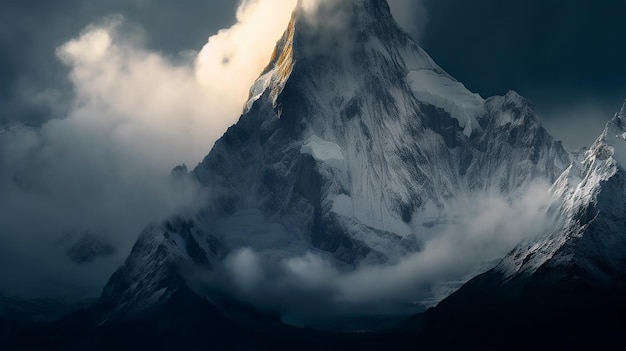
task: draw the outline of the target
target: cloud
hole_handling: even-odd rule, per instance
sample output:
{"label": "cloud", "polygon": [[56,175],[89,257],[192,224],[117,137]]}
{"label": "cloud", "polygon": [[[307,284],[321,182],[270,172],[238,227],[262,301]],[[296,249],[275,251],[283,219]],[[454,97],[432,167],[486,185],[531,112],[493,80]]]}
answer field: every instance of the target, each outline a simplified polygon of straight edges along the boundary
{"label": "cloud", "polygon": [[[196,164],[207,153],[216,139],[239,117],[251,84],[268,62],[275,43],[286,26],[296,0],[244,0],[236,12],[237,23],[211,36],[203,48],[171,57],[147,48],[147,38],[116,15],[86,28],[80,35],[58,48],[57,55],[69,69],[74,92],[68,114],[62,119],[51,120],[38,129],[23,128],[0,133],[0,292],[32,297],[73,294],[96,295],[112,272],[122,263],[144,225],[167,218],[171,213],[185,211],[203,196],[193,184],[172,182],[168,171],[178,163]],[[347,267],[318,252],[299,252],[288,257],[244,247],[232,253],[215,271],[201,277],[201,284],[224,290],[265,310],[281,313],[284,319],[296,324],[323,324],[330,318],[403,313],[418,310],[442,297],[507,252],[524,236],[540,233],[550,222],[544,215],[546,188],[541,186],[515,202],[498,196],[475,195],[447,207],[444,216],[435,211],[417,222],[415,230],[424,247],[420,252],[395,258],[392,265]],[[399,22],[417,38],[422,32],[426,17],[419,3],[393,0],[389,3]],[[36,99],[50,103],[56,96],[51,92],[36,95]]]}
{"label": "cloud", "polygon": [[[475,193],[449,203],[445,208],[424,209],[419,217],[412,222],[414,235],[423,245],[418,252],[391,258],[388,264],[363,263],[354,267],[337,262],[327,254],[295,248],[283,250],[242,248],[231,253],[222,266],[209,273],[195,273],[194,278],[199,291],[207,291],[210,296],[217,289],[264,310],[280,314],[284,321],[297,325],[328,328],[330,322],[345,321],[338,328],[375,328],[383,317],[392,318],[418,312],[436,303],[458,288],[462,283],[492,267],[520,241],[547,234],[560,223],[560,219],[547,210],[552,201],[548,183],[537,182],[516,198],[510,199],[498,194]],[[355,325],[356,316],[361,324]]]}
{"label": "cloud", "polygon": [[[234,25],[213,35],[199,52],[188,51],[174,57],[161,54],[146,48],[146,37],[118,16],[111,16],[87,28],[78,36],[58,48],[57,55],[68,68],[74,94],[67,115],[61,119],[50,120],[40,128],[17,128],[0,132],[0,292],[28,297],[59,295],[97,295],[113,270],[120,266],[143,227],[153,221],[162,220],[174,212],[184,211],[203,195],[189,182],[174,182],[168,175],[173,166],[182,163],[194,165],[209,151],[213,143],[239,117],[250,86],[269,60],[273,47],[285,28],[295,1],[265,0],[246,0],[239,5]],[[53,95],[37,97],[53,101]]]}
{"label": "cloud", "polygon": [[247,291],[251,291],[256,286],[264,280],[264,274],[260,264],[261,264],[260,259],[250,248],[244,248],[233,253],[224,261],[224,265],[237,286]]}
{"label": "cloud", "polygon": [[551,199],[548,183],[537,182],[524,191],[523,195],[511,200],[499,194],[473,194],[463,198],[456,199],[443,210],[434,211],[429,214],[427,209],[421,223],[414,229],[423,244],[422,250],[401,259],[399,263],[389,266],[361,268],[341,281],[341,298],[353,301],[408,301],[412,300],[427,305],[433,304],[458,288],[465,281],[491,267],[518,243],[524,239],[548,233],[559,221],[547,212]]}

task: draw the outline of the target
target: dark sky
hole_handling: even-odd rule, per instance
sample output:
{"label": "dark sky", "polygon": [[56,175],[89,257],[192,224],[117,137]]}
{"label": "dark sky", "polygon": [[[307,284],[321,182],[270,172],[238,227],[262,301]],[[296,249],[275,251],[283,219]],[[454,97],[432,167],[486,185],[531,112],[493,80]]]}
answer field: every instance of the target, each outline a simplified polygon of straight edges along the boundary
{"label": "dark sky", "polygon": [[624,38],[626,34],[623,18],[626,13],[626,2],[617,1],[561,0],[535,0],[513,1],[491,0],[470,1],[448,0],[428,0],[430,20],[422,44],[440,64],[470,87],[486,95],[500,94],[507,89],[513,88],[535,96],[535,89],[558,92],[569,91],[584,94],[604,94],[616,92],[626,87],[626,74]]}
{"label": "dark sky", "polygon": [[512,88],[532,101],[543,122],[556,137],[566,139],[568,145],[581,146],[590,143],[603,127],[603,123],[619,109],[626,95],[626,56],[624,16],[626,12],[626,1],[558,0],[481,0],[475,1],[453,0],[426,0],[429,21],[420,43],[436,62],[472,90],[480,93],[483,97],[502,94]]}

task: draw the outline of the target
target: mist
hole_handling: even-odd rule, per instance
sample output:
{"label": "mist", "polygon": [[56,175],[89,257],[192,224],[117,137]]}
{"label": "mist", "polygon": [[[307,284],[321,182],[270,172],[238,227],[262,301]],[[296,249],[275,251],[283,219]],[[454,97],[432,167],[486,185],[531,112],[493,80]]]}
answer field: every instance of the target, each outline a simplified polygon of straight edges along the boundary
{"label": "mist", "polygon": [[[336,328],[336,323],[346,322],[338,328],[374,327],[383,319],[409,315],[433,306],[473,277],[491,268],[521,241],[546,235],[562,223],[556,212],[549,210],[552,200],[548,182],[539,181],[531,186],[518,197],[511,199],[498,194],[469,194],[448,204],[442,208],[424,208],[412,223],[412,233],[422,245],[419,251],[390,258],[384,265],[365,260],[353,267],[337,261],[324,252],[294,248],[280,249],[243,246],[235,250],[213,271],[190,272],[190,278],[197,290],[211,296],[217,291],[281,316],[285,322],[299,326],[323,328]],[[369,317],[374,324],[366,324]],[[363,324],[353,325],[357,319]]]}
{"label": "mist", "polygon": [[[198,50],[187,50],[173,57],[148,49],[143,31],[119,15],[111,15],[89,26],[57,49],[58,59],[68,67],[73,90],[69,112],[62,118],[49,120],[39,128],[17,127],[0,130],[0,293],[30,298],[58,296],[97,296],[108,278],[124,261],[141,230],[151,222],[163,220],[175,213],[190,211],[205,194],[190,181],[169,175],[172,168],[183,163],[192,168],[208,153],[216,139],[239,118],[251,84],[268,62],[274,45],[286,27],[295,3],[275,0],[241,2],[237,10],[235,24],[208,38],[208,43]],[[55,98],[42,92],[34,99],[44,99],[54,109]]]}

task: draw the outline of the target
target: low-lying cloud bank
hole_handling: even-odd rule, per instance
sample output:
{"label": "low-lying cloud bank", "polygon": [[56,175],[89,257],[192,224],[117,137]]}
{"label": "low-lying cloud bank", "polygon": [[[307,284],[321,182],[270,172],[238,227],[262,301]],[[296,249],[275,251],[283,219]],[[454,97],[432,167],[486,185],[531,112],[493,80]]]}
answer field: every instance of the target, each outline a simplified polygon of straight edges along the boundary
{"label": "low-lying cloud bank", "polygon": [[551,200],[548,183],[539,182],[532,186],[520,198],[508,199],[498,194],[473,194],[455,201],[440,211],[432,211],[415,221],[414,232],[423,245],[421,251],[391,259],[389,264],[377,265],[367,264],[351,267],[339,264],[323,253],[311,251],[286,254],[286,249],[277,254],[275,250],[258,250],[253,247],[243,247],[230,254],[218,268],[209,274],[204,272],[194,275],[200,291],[226,290],[226,294],[255,305],[260,309],[280,314],[286,322],[327,328],[330,321],[346,320],[344,327],[356,327],[350,324],[353,317],[386,317],[417,312],[435,304],[472,277],[490,268],[521,240],[549,233],[560,221],[548,210]]}

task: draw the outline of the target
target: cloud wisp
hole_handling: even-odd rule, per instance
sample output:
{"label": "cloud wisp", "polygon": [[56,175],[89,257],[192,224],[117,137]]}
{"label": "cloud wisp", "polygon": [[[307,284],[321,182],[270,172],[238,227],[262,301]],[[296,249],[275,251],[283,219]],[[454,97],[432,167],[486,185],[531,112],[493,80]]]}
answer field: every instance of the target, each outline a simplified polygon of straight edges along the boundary
{"label": "cloud wisp", "polygon": [[[413,222],[413,233],[423,246],[418,252],[391,258],[387,264],[363,263],[353,267],[337,262],[326,253],[295,248],[279,250],[244,246],[234,251],[213,272],[194,272],[191,279],[196,282],[199,291],[205,291],[210,295],[219,290],[264,310],[279,314],[286,322],[301,326],[336,328],[335,322],[345,321],[339,328],[352,328],[375,327],[380,320],[415,313],[435,304],[475,275],[487,270],[522,240],[551,232],[560,223],[557,214],[547,211],[552,201],[548,183],[538,182],[517,198],[509,199],[497,194],[471,194],[461,199],[456,199],[445,208],[426,211]],[[356,318],[362,323],[366,323],[369,316],[373,324],[355,324]]]}

